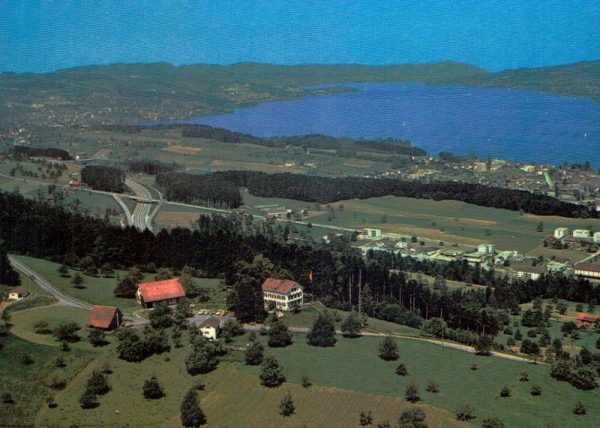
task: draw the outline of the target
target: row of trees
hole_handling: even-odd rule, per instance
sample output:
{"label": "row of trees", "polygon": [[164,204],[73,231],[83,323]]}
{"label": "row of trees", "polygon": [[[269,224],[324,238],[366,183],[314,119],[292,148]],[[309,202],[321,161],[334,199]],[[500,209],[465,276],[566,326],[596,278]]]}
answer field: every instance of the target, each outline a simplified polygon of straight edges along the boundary
{"label": "row of trees", "polygon": [[386,196],[395,196],[439,200],[455,200],[481,206],[499,208],[541,215],[556,215],[566,217],[597,217],[596,211],[581,206],[563,202],[551,197],[525,191],[493,187],[470,183],[443,181],[426,183],[387,178],[343,177],[336,178],[328,177],[317,177],[288,173],[270,174],[252,171],[228,171],[212,173],[216,177],[221,177],[241,187],[247,187],[251,194],[263,197],[274,197],[326,204],[342,200],[359,199]]}
{"label": "row of trees", "polygon": [[13,156],[17,159],[26,159],[30,157],[49,157],[62,160],[72,160],[71,154],[65,150],[60,149],[51,147],[43,148],[38,148],[27,146],[18,145],[13,147]]}
{"label": "row of trees", "polygon": [[128,171],[135,173],[141,173],[151,175],[156,175],[169,172],[180,169],[182,169],[182,166],[174,162],[169,164],[162,162],[154,160],[134,160],[127,163]]}
{"label": "row of trees", "polygon": [[181,133],[183,137],[191,137],[209,139],[232,144],[250,144],[281,148],[289,146],[295,146],[307,149],[313,148],[318,149],[334,150],[345,156],[354,156],[358,150],[371,151],[408,156],[427,156],[427,151],[412,146],[410,141],[398,140],[390,138],[383,140],[356,140],[315,134],[299,136],[290,136],[262,138],[236,132],[221,128],[216,128],[204,125],[187,125],[182,127]]}

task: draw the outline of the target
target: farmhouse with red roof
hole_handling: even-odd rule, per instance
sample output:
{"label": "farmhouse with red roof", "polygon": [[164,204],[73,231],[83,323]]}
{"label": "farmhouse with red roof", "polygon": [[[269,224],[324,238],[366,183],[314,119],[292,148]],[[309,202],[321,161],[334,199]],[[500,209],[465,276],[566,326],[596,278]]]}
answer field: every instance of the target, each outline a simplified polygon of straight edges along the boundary
{"label": "farmhouse with red roof", "polygon": [[87,326],[92,328],[96,328],[111,331],[120,326],[122,319],[122,313],[117,307],[109,306],[93,306],[88,317]]}
{"label": "farmhouse with red roof", "polygon": [[265,307],[274,306],[274,308],[285,311],[297,308],[303,305],[303,288],[301,285],[294,281],[283,279],[268,278],[262,285],[263,298]]}
{"label": "farmhouse with red roof", "polygon": [[185,297],[185,292],[181,284],[178,279],[168,279],[170,280],[165,280],[139,284],[136,294],[136,300],[143,306],[150,309],[159,303],[165,303],[168,305],[176,305],[181,299]]}

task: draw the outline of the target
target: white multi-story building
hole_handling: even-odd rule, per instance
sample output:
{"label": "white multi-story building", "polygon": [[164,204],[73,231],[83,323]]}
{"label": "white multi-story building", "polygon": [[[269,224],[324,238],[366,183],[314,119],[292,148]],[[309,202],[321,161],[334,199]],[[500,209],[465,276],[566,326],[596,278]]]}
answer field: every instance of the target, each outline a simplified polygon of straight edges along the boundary
{"label": "white multi-story building", "polygon": [[368,229],[363,229],[363,236],[368,239],[378,239],[382,237],[382,233],[380,229],[366,228]]}
{"label": "white multi-story building", "polygon": [[591,236],[591,231],[586,229],[575,229],[573,232],[573,237],[576,238],[590,238]]}
{"label": "white multi-story building", "polygon": [[600,232],[595,232],[593,235],[593,242],[596,243],[600,243]]}
{"label": "white multi-story building", "polygon": [[270,305],[274,305],[275,309],[286,311],[301,307],[303,304],[303,288],[301,285],[294,281],[282,279],[268,278],[262,285],[263,299],[265,307],[268,308]]}
{"label": "white multi-story building", "polygon": [[565,227],[558,227],[560,228],[556,228],[554,232],[554,236],[556,239],[560,239],[565,237],[569,235],[569,229]]}
{"label": "white multi-story building", "polygon": [[494,244],[488,243],[484,244],[479,244],[477,248],[478,248],[477,252],[481,254],[491,254],[495,251],[495,247]]}

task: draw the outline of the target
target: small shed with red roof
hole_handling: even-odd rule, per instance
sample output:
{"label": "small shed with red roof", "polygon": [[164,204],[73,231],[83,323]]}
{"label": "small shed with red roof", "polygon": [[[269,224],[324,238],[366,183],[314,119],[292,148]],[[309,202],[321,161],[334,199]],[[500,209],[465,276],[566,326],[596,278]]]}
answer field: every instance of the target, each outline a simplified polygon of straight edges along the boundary
{"label": "small shed with red roof", "polygon": [[600,318],[600,316],[595,315],[587,313],[578,313],[577,319],[578,325],[581,328],[587,328],[592,327],[597,323]]}
{"label": "small shed with red roof", "polygon": [[87,326],[91,328],[96,328],[111,331],[119,327],[122,321],[122,313],[117,307],[111,306],[93,306],[88,317]]}
{"label": "small shed with red roof", "polygon": [[181,284],[178,279],[168,279],[170,280],[165,280],[139,284],[136,294],[136,300],[143,306],[150,309],[159,303],[165,303],[168,305],[176,305],[181,299],[185,297],[185,292]]}
{"label": "small shed with red roof", "polygon": [[268,278],[262,285],[263,298],[266,309],[267,307],[272,306],[276,309],[286,311],[301,307],[303,304],[303,287],[295,281],[284,279]]}

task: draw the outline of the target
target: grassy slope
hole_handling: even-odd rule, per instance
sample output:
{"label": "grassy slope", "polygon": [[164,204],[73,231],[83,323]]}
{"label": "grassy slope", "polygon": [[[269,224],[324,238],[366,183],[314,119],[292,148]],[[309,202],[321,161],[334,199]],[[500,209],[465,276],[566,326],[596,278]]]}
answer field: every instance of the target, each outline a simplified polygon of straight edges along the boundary
{"label": "grassy slope", "polygon": [[[552,379],[546,366],[533,365],[494,358],[478,357],[468,353],[440,348],[439,346],[407,340],[399,340],[401,359],[408,367],[409,376],[405,378],[393,374],[397,363],[385,362],[376,357],[379,338],[364,337],[354,340],[340,338],[335,348],[321,349],[307,346],[303,336],[297,335],[293,346],[282,349],[268,349],[268,353],[273,355],[280,361],[290,382],[299,382],[302,375],[307,374],[314,384],[353,390],[365,393],[397,397],[403,396],[406,385],[411,379],[417,382],[423,402],[451,411],[462,404],[471,404],[478,421],[491,416],[498,416],[509,426],[542,426],[551,420],[558,426],[573,426],[579,423],[600,423],[600,411],[594,403],[600,398],[600,391],[586,392],[578,391],[569,385]],[[572,407],[577,400],[584,402],[590,410],[585,421],[572,414]],[[426,380],[430,378],[436,379],[442,391],[436,395],[425,391]],[[504,399],[499,397],[499,389],[506,384],[512,389],[512,397]],[[542,386],[543,393],[542,397],[532,397],[529,392],[533,384]],[[530,382],[518,382],[522,369],[529,373]],[[241,366],[242,371],[258,374],[257,368]],[[480,367],[475,371],[470,370],[469,365],[474,362]]]}
{"label": "grassy slope", "polygon": [[82,328],[78,333],[82,341],[70,345],[74,349],[78,349],[95,353],[102,349],[92,347],[87,340],[87,333],[84,328],[88,317],[88,311],[75,308],[54,306],[54,307],[36,309],[35,311],[30,311],[17,313],[12,316],[11,321],[14,325],[11,330],[13,334],[23,339],[33,343],[55,347],[59,347],[61,343],[55,342],[53,335],[42,335],[35,332],[34,325],[40,321],[44,321],[48,323],[48,328],[52,330],[59,325],[71,321],[76,323]]}
{"label": "grassy slope", "polygon": [[[595,220],[570,219],[554,216],[537,216],[501,209],[482,207],[457,201],[438,201],[398,197],[384,197],[345,201],[329,204],[335,208],[344,205],[343,211],[335,210],[335,218],[329,221],[326,207],[322,206],[320,211],[315,210],[314,204],[286,199],[256,197],[242,190],[246,210],[253,214],[265,214],[266,210],[253,207],[265,205],[283,207],[294,209],[309,209],[309,214],[304,221],[347,228],[362,229],[366,227],[381,228],[384,232],[411,235],[437,240],[455,242],[473,245],[486,242],[493,242],[499,250],[516,250],[525,254],[530,253],[535,256],[542,254],[548,259],[553,255],[560,258],[567,258],[575,262],[589,255],[579,251],[561,251],[548,249],[541,246],[542,239],[557,227],[585,228],[590,224],[594,224]],[[536,232],[536,226],[540,221],[544,223],[544,232]],[[382,220],[385,215],[385,224]]]}
{"label": "grassy slope", "polygon": [[[45,398],[56,393],[43,384],[54,377],[67,380],[71,379],[94,357],[91,353],[76,349],[65,353],[56,348],[33,343],[21,339],[10,334],[0,354],[0,393],[9,392],[16,403],[8,404],[0,403],[0,426],[33,426],[36,411],[43,405]],[[30,365],[24,365],[19,362],[23,354],[29,354],[35,361]],[[66,367],[58,368],[53,364],[57,356],[62,356],[66,363]]]}
{"label": "grassy slope", "polygon": [[[377,420],[396,417],[404,404],[404,390],[409,380],[415,380],[419,386],[422,404],[446,410],[430,413],[432,426],[447,426],[452,422],[451,411],[463,404],[472,405],[478,422],[489,416],[499,416],[509,426],[540,427],[551,421],[557,426],[596,425],[600,420],[600,411],[595,404],[600,397],[600,391],[584,392],[576,390],[568,384],[551,379],[546,366],[514,362],[496,358],[482,357],[429,344],[399,339],[401,360],[408,366],[409,377],[399,377],[393,373],[397,363],[381,361],[376,355],[380,338],[364,337],[355,340],[339,338],[335,348],[323,349],[306,346],[304,334],[296,334],[292,346],[282,349],[267,349],[267,353],[276,357],[283,366],[288,383],[276,390],[267,390],[260,386],[257,377],[260,369],[239,364],[240,354],[226,357],[217,370],[209,375],[193,378],[184,371],[184,360],[188,351],[186,347],[172,350],[168,355],[154,356],[138,364],[116,360],[113,348],[100,358],[63,392],[56,396],[60,407],[55,410],[43,409],[37,420],[38,425],[49,426],[79,424],[91,419],[101,421],[104,426],[123,426],[127,421],[133,426],[177,426],[179,403],[185,391],[198,379],[203,379],[208,389],[200,394],[202,407],[209,420],[209,426],[296,426],[303,423],[313,426],[353,426],[360,410],[372,410]],[[114,390],[100,398],[101,407],[84,411],[78,407],[77,400],[92,369],[107,360],[115,372],[109,378]],[[141,386],[144,380],[154,374],[159,378],[167,394],[166,398],[155,402],[145,401],[141,395]],[[297,406],[297,415],[285,420],[277,414],[277,406],[285,391],[291,391]],[[588,415],[581,417],[572,415],[572,406],[579,399],[588,406]],[[435,378],[440,386],[441,392],[433,395],[424,390],[428,378]],[[301,376],[307,374],[315,386],[306,391],[299,386]],[[512,398],[500,398],[498,392],[504,384],[512,388]],[[542,397],[532,397],[529,393],[532,385],[540,385],[544,391]],[[529,373],[530,382],[518,382],[522,369]],[[479,370],[471,371],[469,365],[476,362]],[[236,345],[244,343],[245,339],[239,338]]]}
{"label": "grassy slope", "polygon": [[[60,265],[49,261],[25,256],[14,256],[20,261],[25,264],[61,291],[66,294],[91,304],[110,305],[119,307],[125,314],[140,308],[133,299],[124,299],[115,297],[113,291],[116,285],[116,278],[110,278],[94,277],[85,275],[81,272],[70,270],[71,277],[67,278],[61,277],[57,271]],[[83,285],[87,288],[81,289],[77,289],[72,286],[71,281],[75,273],[79,273],[84,280]],[[127,273],[125,272],[118,272],[123,278]]]}

